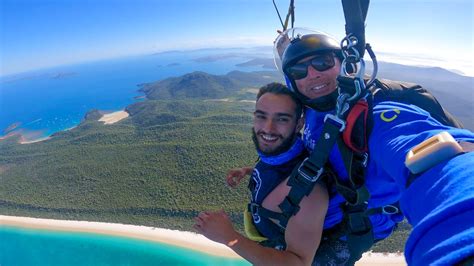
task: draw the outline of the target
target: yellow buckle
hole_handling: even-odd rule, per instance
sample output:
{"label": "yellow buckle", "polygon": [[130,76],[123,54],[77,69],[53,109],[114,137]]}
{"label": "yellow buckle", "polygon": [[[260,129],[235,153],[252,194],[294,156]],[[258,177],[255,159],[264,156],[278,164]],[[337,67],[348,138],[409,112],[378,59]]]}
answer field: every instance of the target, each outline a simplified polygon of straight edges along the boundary
{"label": "yellow buckle", "polygon": [[464,152],[462,148],[451,135],[450,133],[444,131],[426,140],[412,148],[407,154],[405,162],[405,166],[409,169],[411,173],[416,174],[423,172],[429,169],[442,161],[453,157],[458,154]]}

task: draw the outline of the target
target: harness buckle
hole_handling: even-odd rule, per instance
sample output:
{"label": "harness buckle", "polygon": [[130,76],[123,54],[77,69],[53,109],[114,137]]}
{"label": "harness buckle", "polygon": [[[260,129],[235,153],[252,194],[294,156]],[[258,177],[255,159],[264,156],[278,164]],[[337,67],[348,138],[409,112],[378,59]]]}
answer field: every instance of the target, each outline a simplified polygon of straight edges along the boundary
{"label": "harness buckle", "polygon": [[316,182],[321,176],[324,172],[324,168],[320,168],[317,170],[315,175],[310,175],[305,172],[304,169],[302,169],[305,165],[306,161],[310,158],[306,157],[308,158],[305,158],[298,168],[298,171],[299,175],[300,175],[308,181],[312,183]]}
{"label": "harness buckle", "polygon": [[359,212],[354,212],[347,214],[347,221],[350,229],[353,234],[357,234],[360,235],[364,234],[368,232],[372,229],[372,225],[370,221],[363,211],[357,211]]}
{"label": "harness buckle", "polygon": [[249,202],[248,209],[252,215],[257,215],[258,213],[258,209],[259,205],[255,203],[251,202],[250,204]]}
{"label": "harness buckle", "polygon": [[324,121],[325,123],[328,119],[332,121],[330,122],[337,127],[338,127],[340,132],[344,131],[344,130],[346,126],[346,122],[340,118],[332,114],[326,114],[325,118],[324,116]]}

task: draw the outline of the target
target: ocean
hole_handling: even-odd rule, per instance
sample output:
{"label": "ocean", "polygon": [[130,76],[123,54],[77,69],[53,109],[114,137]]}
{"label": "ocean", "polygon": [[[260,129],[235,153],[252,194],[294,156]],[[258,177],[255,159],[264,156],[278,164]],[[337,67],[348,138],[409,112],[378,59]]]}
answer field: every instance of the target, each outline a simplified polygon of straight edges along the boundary
{"label": "ocean", "polygon": [[[2,136],[14,133],[21,133],[26,141],[31,141],[44,138],[56,132],[71,128],[80,123],[86,113],[93,109],[109,112],[121,110],[138,99],[142,94],[138,92],[139,84],[157,81],[169,77],[178,76],[195,71],[202,71],[212,74],[220,75],[235,70],[245,71],[266,70],[259,66],[245,67],[237,67],[236,64],[247,62],[257,56],[262,57],[262,52],[254,49],[220,49],[214,50],[181,51],[130,57],[63,66],[14,75],[0,77],[0,142]],[[19,265],[204,265],[248,265],[246,261],[211,256],[203,253],[168,245],[124,238],[92,234],[59,232],[0,226],[0,266]],[[265,56],[270,57],[271,49]]]}
{"label": "ocean", "polygon": [[261,66],[237,67],[236,64],[243,63],[255,57],[271,57],[271,49],[266,50],[261,48],[218,49],[214,50],[207,49],[191,51],[179,51],[139,56],[134,56],[51,68],[14,75],[0,77],[0,136],[15,132],[22,134],[26,140],[40,139],[49,136],[55,132],[75,127],[89,110],[96,109],[107,112],[121,110],[142,96],[138,91],[140,84],[157,81],[169,77],[178,76],[195,71],[203,71],[211,74],[222,75],[234,70],[247,71],[264,70]]}
{"label": "ocean", "polygon": [[120,237],[86,233],[78,233],[42,230],[29,229],[25,228],[8,226],[0,226],[0,265],[7,266],[37,265],[42,266],[52,265],[65,266],[71,265],[75,266],[124,265],[213,265],[234,266],[251,265],[243,259],[233,259],[213,256],[191,250],[163,244]]}

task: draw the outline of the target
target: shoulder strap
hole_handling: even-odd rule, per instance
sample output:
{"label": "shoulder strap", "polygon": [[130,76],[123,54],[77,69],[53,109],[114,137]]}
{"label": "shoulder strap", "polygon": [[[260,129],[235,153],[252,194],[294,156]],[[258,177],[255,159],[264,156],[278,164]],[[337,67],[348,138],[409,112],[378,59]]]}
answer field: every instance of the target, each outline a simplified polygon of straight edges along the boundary
{"label": "shoulder strap", "polygon": [[298,212],[300,208],[299,205],[304,196],[308,195],[312,190],[315,184],[319,182],[325,170],[324,166],[328,160],[331,151],[334,145],[340,137],[340,132],[345,128],[345,122],[332,115],[327,115],[325,121],[321,135],[316,144],[315,151],[298,166],[292,173],[288,181],[287,185],[291,187],[290,192],[279,206],[286,218],[281,225],[285,228],[289,219]]}
{"label": "shoulder strap", "polygon": [[286,228],[289,219],[299,211],[299,205],[302,199],[311,192],[317,182],[320,182],[323,174],[328,169],[324,167],[327,161],[333,146],[337,144],[341,152],[345,166],[349,175],[349,182],[345,183],[340,180],[334,175],[330,175],[335,182],[336,190],[345,198],[346,203],[343,207],[344,216],[343,220],[348,243],[350,248],[351,256],[357,256],[366,251],[373,245],[374,241],[371,223],[366,212],[370,195],[365,185],[365,170],[368,158],[368,153],[357,153],[349,149],[342,140],[341,133],[344,129],[345,123],[333,115],[327,115],[325,121],[321,135],[315,147],[315,151],[296,168],[292,173],[287,184],[291,187],[290,192],[279,206],[282,211],[281,216],[278,220],[281,228]]}

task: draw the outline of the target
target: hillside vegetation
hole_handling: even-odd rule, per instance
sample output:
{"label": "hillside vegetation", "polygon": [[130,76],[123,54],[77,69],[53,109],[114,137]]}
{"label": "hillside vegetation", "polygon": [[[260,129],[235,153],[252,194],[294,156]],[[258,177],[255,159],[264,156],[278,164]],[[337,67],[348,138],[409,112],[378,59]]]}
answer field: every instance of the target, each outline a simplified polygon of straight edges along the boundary
{"label": "hillside vegetation", "polygon": [[[148,99],[182,99],[186,98],[203,99],[208,99],[223,98],[232,96],[235,97],[238,92],[243,88],[248,87],[257,87],[275,81],[283,82],[281,75],[275,71],[262,71],[250,72],[232,71],[225,75],[214,75],[203,72],[196,71],[179,77],[175,77],[152,83],[143,84],[141,89],[146,95]],[[255,94],[248,94],[244,97],[240,93],[240,99],[255,99]]]}
{"label": "hillside vegetation", "polygon": [[[206,96],[218,91],[219,84],[228,78],[227,83],[239,76],[241,84],[254,75],[263,75],[253,73],[247,78],[243,72],[229,73],[225,79],[198,72],[190,75],[213,84],[209,90],[199,85],[193,88],[194,92],[181,89],[182,100],[156,100],[153,95],[164,95],[172,92],[176,83],[194,83],[190,76],[162,81],[144,86],[149,99],[129,105],[126,110],[131,116],[110,126],[96,120],[102,115],[96,109],[89,112],[82,123],[72,130],[56,133],[50,140],[24,145],[18,143],[18,138],[9,138],[0,142],[0,214],[9,215],[114,222],[144,225],[192,231],[193,218],[201,211],[225,209],[236,223],[238,229],[242,230],[241,214],[249,198],[245,182],[235,191],[225,186],[224,177],[228,169],[242,166],[253,165],[257,158],[250,135],[254,103],[238,102],[238,99],[255,99],[255,88],[248,83],[234,87],[232,92],[222,92],[231,100],[221,102],[205,100]],[[377,244],[375,251],[394,251],[403,250],[404,242],[410,229],[406,225],[390,239]],[[260,80],[261,84],[267,83],[265,73]]]}
{"label": "hillside vegetation", "polygon": [[[190,229],[191,218],[201,210],[223,208],[237,215],[243,208],[247,193],[244,186],[232,193],[224,184],[224,175],[228,168],[253,164],[257,158],[249,136],[251,125],[250,104],[222,103],[213,103],[198,101],[181,101],[169,102],[152,100],[128,106],[132,116],[116,124],[106,126],[95,120],[86,120],[76,129],[56,134],[51,140],[25,145],[17,144],[13,138],[0,142],[0,164],[2,185],[0,189],[0,211],[7,214],[60,217],[65,218],[82,218]],[[188,220],[175,224],[174,216]]]}

